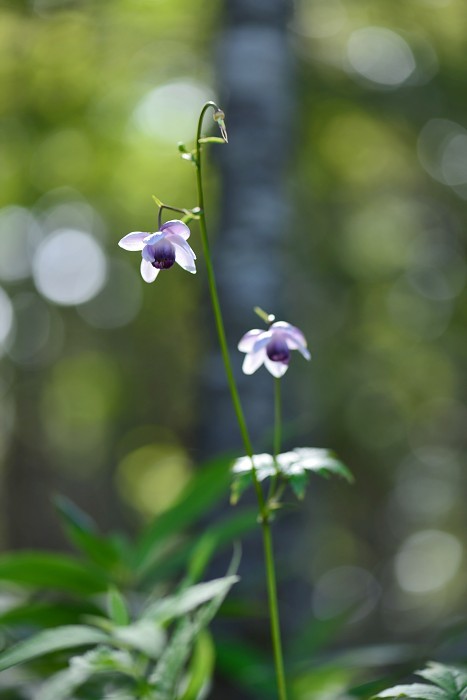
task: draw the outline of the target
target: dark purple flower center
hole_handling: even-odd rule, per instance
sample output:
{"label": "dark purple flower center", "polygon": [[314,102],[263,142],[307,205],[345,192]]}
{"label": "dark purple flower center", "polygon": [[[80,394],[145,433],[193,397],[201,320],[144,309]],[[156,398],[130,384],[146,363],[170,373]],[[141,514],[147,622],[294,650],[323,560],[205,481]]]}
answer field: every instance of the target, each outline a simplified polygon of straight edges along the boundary
{"label": "dark purple flower center", "polygon": [[158,269],[167,269],[173,266],[175,262],[175,248],[170,242],[164,239],[153,246],[151,246],[154,259],[151,264],[154,267]]}
{"label": "dark purple flower center", "polygon": [[281,337],[273,336],[269,342],[266,347],[266,351],[267,355],[272,361],[281,362],[288,365],[290,358],[290,351],[285,340]]}

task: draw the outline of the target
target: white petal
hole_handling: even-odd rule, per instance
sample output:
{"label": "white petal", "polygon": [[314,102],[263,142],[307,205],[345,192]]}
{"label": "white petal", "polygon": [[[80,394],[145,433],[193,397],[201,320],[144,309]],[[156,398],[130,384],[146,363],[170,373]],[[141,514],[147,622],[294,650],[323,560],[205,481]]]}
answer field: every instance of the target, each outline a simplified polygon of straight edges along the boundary
{"label": "white petal", "polygon": [[310,358],[310,354],[307,350],[307,344],[306,339],[301,330],[295,326],[293,326],[285,321],[278,321],[272,324],[271,329],[280,331],[287,337],[287,344],[291,350],[299,350],[308,361]]}
{"label": "white petal", "polygon": [[259,338],[265,331],[258,329],[252,329],[245,334],[240,340],[238,344],[238,349],[242,352],[248,352],[252,351],[254,346],[256,342]]}
{"label": "white petal", "polygon": [[194,274],[196,270],[195,262],[196,256],[194,252],[186,241],[178,235],[169,235],[168,239],[175,249],[175,260],[182,268]]}
{"label": "white petal", "polygon": [[119,241],[118,245],[122,248],[129,251],[137,251],[143,249],[145,244],[143,240],[149,236],[148,232],[131,232]]}
{"label": "white petal", "polygon": [[309,351],[306,347],[299,345],[298,344],[296,349],[302,354],[302,355],[305,359],[310,360],[311,360],[311,355]]}
{"label": "white petal", "polygon": [[144,244],[147,245],[153,245],[167,237],[167,234],[165,234],[161,232],[156,232],[151,234],[147,234],[146,238],[144,240]]}
{"label": "white petal", "polygon": [[152,266],[150,262],[149,262],[142,258],[140,270],[143,280],[149,283],[153,282],[159,274],[160,270]]}
{"label": "white petal", "polygon": [[163,232],[168,232],[179,236],[186,240],[189,238],[191,232],[188,226],[183,222],[179,220],[171,220],[166,222],[161,226],[160,230]]}
{"label": "white petal", "polygon": [[259,350],[260,351],[254,352],[250,352],[246,354],[242,367],[243,372],[248,375],[253,374],[261,365],[267,357],[264,347]]}
{"label": "white petal", "polygon": [[266,354],[265,359],[265,366],[268,370],[274,377],[279,378],[283,376],[288,369],[288,365],[284,363],[270,360],[270,359]]}

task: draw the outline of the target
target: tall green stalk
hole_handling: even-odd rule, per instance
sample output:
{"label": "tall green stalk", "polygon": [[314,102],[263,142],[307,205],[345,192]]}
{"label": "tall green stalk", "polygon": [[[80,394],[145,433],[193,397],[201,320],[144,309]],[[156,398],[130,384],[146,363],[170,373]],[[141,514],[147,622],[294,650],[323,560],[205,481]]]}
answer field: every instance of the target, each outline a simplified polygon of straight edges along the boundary
{"label": "tall green stalk", "polygon": [[274,433],[273,454],[275,459],[276,459],[281,449],[281,378],[275,377],[274,380]]}
{"label": "tall green stalk", "polygon": [[233,373],[225,332],[224,324],[219,300],[207,233],[202,176],[201,145],[200,141],[204,116],[208,109],[212,108],[216,112],[221,112],[215,102],[208,102],[202,107],[197,129],[194,161],[196,168],[200,228],[203,251],[205,259],[209,288],[220,346],[234,409],[242,437],[246,453],[252,461],[252,474],[258,502],[263,537],[271,630],[279,700],[287,700],[287,696],[281,640],[277,593],[277,588],[268,504],[265,500],[254,466],[253,451],[251,442]]}

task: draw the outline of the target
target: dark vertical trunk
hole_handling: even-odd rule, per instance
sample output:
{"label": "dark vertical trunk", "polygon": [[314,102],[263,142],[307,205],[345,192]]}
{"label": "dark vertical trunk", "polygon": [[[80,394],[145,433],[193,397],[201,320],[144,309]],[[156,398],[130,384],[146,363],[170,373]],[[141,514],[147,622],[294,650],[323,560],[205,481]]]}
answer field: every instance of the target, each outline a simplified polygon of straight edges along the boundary
{"label": "dark vertical trunk", "polygon": [[[219,165],[222,187],[222,204],[218,242],[214,249],[217,278],[228,338],[240,391],[252,437],[258,449],[272,418],[272,380],[263,369],[253,378],[241,374],[242,355],[235,350],[240,337],[252,327],[263,327],[263,322],[252,312],[255,305],[280,316],[281,308],[283,233],[286,225],[287,207],[284,184],[285,168],[289,154],[293,100],[291,92],[292,70],[287,33],[287,25],[291,12],[291,0],[225,0],[225,26],[219,41],[218,58],[221,105],[225,111],[229,138],[229,145],[219,150]],[[207,362],[205,427],[203,433],[203,450],[212,454],[241,444],[224,375],[220,353],[215,349]]]}
{"label": "dark vertical trunk", "polygon": [[[253,312],[253,307],[258,306],[281,317],[282,307],[284,234],[288,210],[285,183],[285,173],[290,151],[293,110],[293,71],[287,33],[292,4],[290,0],[226,0],[224,24],[217,51],[220,104],[225,112],[230,144],[216,150],[222,191],[222,202],[218,234],[214,244],[215,269],[234,370],[255,451],[269,451],[273,414],[273,378],[262,368],[252,378],[241,373],[243,355],[236,350],[240,336],[253,327],[264,328],[264,323]],[[212,351],[207,359],[204,389],[204,421],[201,438],[203,452],[211,455],[230,449],[243,449],[227,385],[220,352],[214,337],[211,343]],[[256,532],[253,537],[243,542],[242,567],[242,596],[250,600],[265,599],[264,579],[258,569],[263,556],[260,533]],[[270,649],[268,623],[258,625],[257,619],[253,625],[242,624],[236,633],[248,636],[250,644]],[[220,683],[212,696],[240,698],[238,686],[235,690]]]}

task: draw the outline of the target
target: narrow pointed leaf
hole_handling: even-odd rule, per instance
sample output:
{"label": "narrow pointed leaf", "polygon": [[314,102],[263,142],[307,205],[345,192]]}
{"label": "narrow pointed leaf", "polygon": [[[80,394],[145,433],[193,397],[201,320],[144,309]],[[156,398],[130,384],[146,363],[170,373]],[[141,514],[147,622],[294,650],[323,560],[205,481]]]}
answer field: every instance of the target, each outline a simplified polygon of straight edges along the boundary
{"label": "narrow pointed leaf", "polygon": [[55,627],[62,625],[76,624],[80,621],[83,615],[91,615],[99,613],[99,608],[85,599],[78,602],[73,602],[57,601],[53,603],[33,602],[19,605],[0,613],[0,625],[13,627],[19,625],[35,626],[40,628]]}
{"label": "narrow pointed leaf", "polygon": [[213,641],[211,635],[206,630],[202,630],[196,638],[195,647],[188,671],[189,679],[188,685],[180,700],[197,700],[200,696],[201,691],[207,685],[213,674],[214,669],[215,653]]}
{"label": "narrow pointed leaf", "polygon": [[162,623],[175,618],[180,617],[194,610],[205,603],[220,596],[225,596],[229,589],[239,580],[238,576],[232,575],[210,581],[205,583],[197,584],[183,590],[174,596],[170,596],[149,606],[143,614],[143,618],[154,620]]}
{"label": "narrow pointed leaf", "polygon": [[131,625],[115,628],[113,632],[113,637],[120,642],[135,650],[142,652],[148,657],[152,659],[157,659],[160,655],[165,645],[166,641],[165,633],[158,624],[152,620],[146,619],[141,619]]}
{"label": "narrow pointed leaf", "polygon": [[226,142],[224,138],[210,136],[212,137],[203,137],[198,140],[199,143],[219,143],[223,144]]}
{"label": "narrow pointed leaf", "polygon": [[108,584],[105,575],[91,566],[65,554],[58,554],[22,551],[18,553],[11,553],[0,555],[0,581],[7,581],[32,587],[60,590],[84,595],[93,594],[106,590]]}
{"label": "narrow pointed leaf", "polygon": [[146,568],[151,565],[158,547],[170,536],[180,533],[200,517],[205,514],[209,507],[219,499],[228,486],[230,478],[229,469],[231,458],[227,457],[215,461],[202,469],[189,483],[175,505],[160,515],[156,517],[143,533],[136,545],[136,551],[134,557],[134,562],[140,574],[144,574]]}
{"label": "narrow pointed leaf", "polygon": [[301,500],[305,497],[306,489],[309,479],[307,472],[301,474],[297,474],[289,477],[289,482],[292,489],[296,496]]}
{"label": "narrow pointed leaf", "polygon": [[107,600],[109,616],[116,625],[123,626],[128,625],[130,620],[127,606],[124,598],[120,592],[113,586],[109,591]]}
{"label": "narrow pointed leaf", "polygon": [[103,643],[109,641],[109,636],[103,632],[90,627],[78,625],[62,626],[52,630],[43,631],[17,644],[1,654],[0,655],[0,672],[15,665],[25,662],[49,653],[65,649],[86,645]]}
{"label": "narrow pointed leaf", "polygon": [[112,537],[105,537],[99,534],[93,520],[83,511],[68,499],[62,496],[57,496],[54,500],[55,505],[63,522],[63,526],[68,537],[76,548],[84,553],[95,563],[106,568],[113,567],[119,562],[120,554],[118,547]]}

